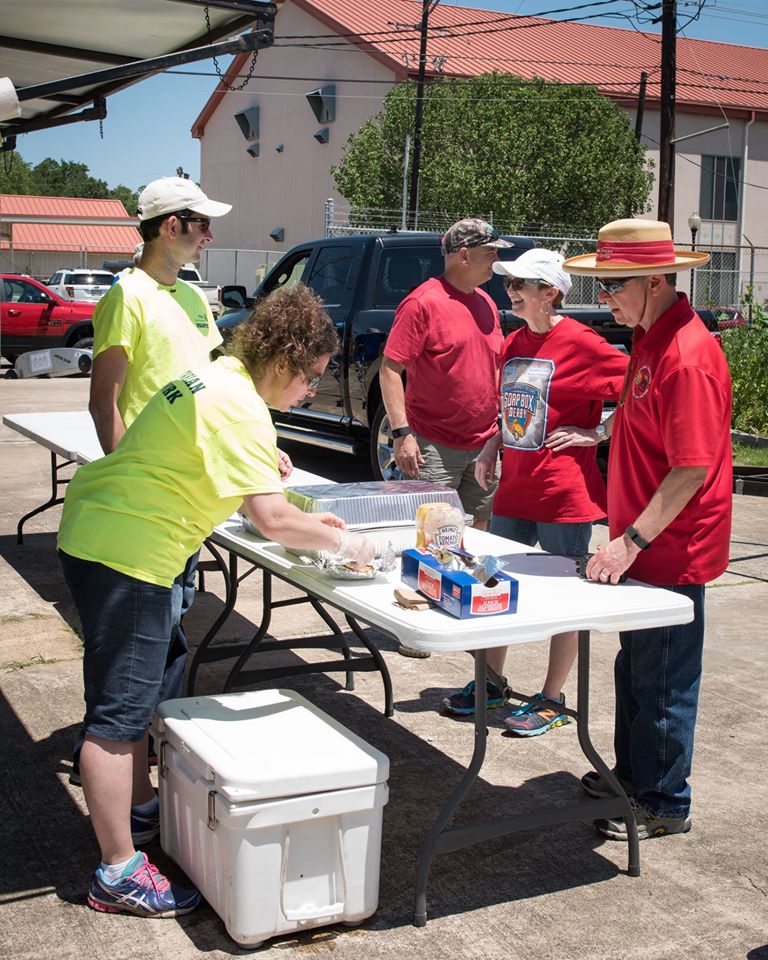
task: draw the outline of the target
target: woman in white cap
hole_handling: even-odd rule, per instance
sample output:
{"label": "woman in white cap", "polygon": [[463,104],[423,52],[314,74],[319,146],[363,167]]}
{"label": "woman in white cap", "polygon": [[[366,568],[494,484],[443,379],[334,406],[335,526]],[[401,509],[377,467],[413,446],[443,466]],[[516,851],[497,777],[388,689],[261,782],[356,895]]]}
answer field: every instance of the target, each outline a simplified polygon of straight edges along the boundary
{"label": "woman in white cap", "polygon": [[[513,261],[496,261],[493,272],[501,274],[515,314],[526,323],[507,338],[502,351],[500,370],[500,430],[486,444],[476,463],[476,477],[483,488],[495,478],[499,448],[503,448],[502,471],[490,525],[491,533],[557,554],[575,556],[587,553],[593,521],[606,516],[605,487],[597,466],[595,444],[601,437],[602,402],[618,398],[629,358],[591,329],[557,311],[572,284],[559,253],[534,247]],[[577,653],[578,634],[568,631],[551,639],[547,677],[534,702],[517,708],[504,720],[508,730],[521,736],[535,736],[568,722],[562,689]],[[488,680],[487,703],[491,707],[506,703],[506,679],[503,672],[507,648],[495,648],[488,652],[488,666],[493,680]],[[473,680],[461,691],[442,701],[450,713],[473,714],[476,696]]]}

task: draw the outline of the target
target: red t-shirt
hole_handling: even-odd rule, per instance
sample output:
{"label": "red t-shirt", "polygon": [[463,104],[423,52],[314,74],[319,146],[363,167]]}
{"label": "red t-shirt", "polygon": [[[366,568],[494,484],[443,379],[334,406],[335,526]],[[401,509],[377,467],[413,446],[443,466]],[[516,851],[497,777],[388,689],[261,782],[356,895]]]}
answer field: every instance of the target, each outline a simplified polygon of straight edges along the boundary
{"label": "red t-shirt", "polygon": [[496,306],[490,297],[480,289],[468,295],[455,288],[442,277],[427,280],[404,299],[397,310],[394,323],[385,346],[384,355],[406,367],[405,407],[409,426],[416,433],[430,440],[456,449],[469,450],[481,447],[495,431],[498,411],[497,385],[499,356],[503,340]]}
{"label": "red t-shirt", "polygon": [[555,453],[543,445],[547,436],[559,426],[570,424],[590,429],[600,422],[603,400],[617,400],[628,362],[626,354],[610,344],[600,335],[572,318],[562,317],[555,327],[543,334],[534,333],[527,326],[510,334],[503,347],[500,374],[503,452],[501,480],[494,501],[493,512],[497,515],[544,522],[587,522],[605,516],[605,486],[597,468],[595,447],[571,447]]}
{"label": "red t-shirt", "polygon": [[631,577],[654,585],[705,584],[720,575],[728,564],[732,502],[731,417],[731,386],[727,363],[720,347],[691,308],[686,296],[680,294],[678,302],[657,320],[648,332],[636,328],[625,400],[616,415],[609,454],[608,505],[611,538],[618,537],[634,523],[672,467],[707,466],[706,480],[681,512],[652,543],[649,549],[639,554],[629,571]]}

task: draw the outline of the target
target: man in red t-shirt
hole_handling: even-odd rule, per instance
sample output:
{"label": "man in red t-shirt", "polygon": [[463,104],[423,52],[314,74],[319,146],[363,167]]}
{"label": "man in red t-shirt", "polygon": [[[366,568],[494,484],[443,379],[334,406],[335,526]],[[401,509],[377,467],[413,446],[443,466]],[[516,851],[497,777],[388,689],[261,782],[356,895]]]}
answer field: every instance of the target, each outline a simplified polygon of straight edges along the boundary
{"label": "man in red t-shirt", "polygon": [[[630,796],[640,839],[690,830],[690,774],[703,649],[705,584],[723,573],[728,563],[732,498],[731,431],[731,385],[725,357],[683,294],[675,290],[676,273],[706,263],[709,254],[674,249],[668,224],[654,221],[620,219],[599,230],[597,254],[570,258],[563,267],[571,273],[598,276],[602,302],[607,302],[617,322],[635,329],[631,358],[616,414],[612,417],[608,480],[609,542],[595,553],[586,570],[590,579],[614,584],[626,570],[633,578],[683,594],[693,602],[694,621],[684,625],[622,632],[615,668],[616,706],[615,775]],[[617,787],[593,771],[581,779],[585,790],[593,796],[614,795]],[[628,839],[623,819],[597,821],[598,830],[615,840]]]}
{"label": "man in red t-shirt", "polygon": [[[477,219],[464,219],[452,225],[443,237],[444,273],[421,284],[400,303],[385,348],[380,374],[382,395],[393,436],[395,460],[403,475],[446,484],[457,490],[465,510],[473,516],[473,526],[486,530],[496,484],[482,490],[475,478],[474,461],[488,439],[496,432],[498,409],[498,363],[503,340],[496,304],[479,286],[490,280],[498,249],[511,246],[487,222]],[[406,655],[425,656],[400,643],[397,650]],[[404,388],[402,373],[408,374]]]}

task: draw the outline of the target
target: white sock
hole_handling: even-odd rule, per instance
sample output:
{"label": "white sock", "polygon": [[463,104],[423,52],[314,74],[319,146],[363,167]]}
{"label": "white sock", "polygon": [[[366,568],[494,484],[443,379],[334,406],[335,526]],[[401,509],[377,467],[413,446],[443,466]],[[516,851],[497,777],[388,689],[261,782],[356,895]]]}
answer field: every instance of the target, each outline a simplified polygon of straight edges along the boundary
{"label": "white sock", "polygon": [[114,864],[107,864],[103,862],[99,865],[104,878],[107,883],[114,883],[124,875],[128,875],[133,871],[127,869],[129,865],[133,866],[133,861],[141,855],[137,852],[133,856],[121,862]]}

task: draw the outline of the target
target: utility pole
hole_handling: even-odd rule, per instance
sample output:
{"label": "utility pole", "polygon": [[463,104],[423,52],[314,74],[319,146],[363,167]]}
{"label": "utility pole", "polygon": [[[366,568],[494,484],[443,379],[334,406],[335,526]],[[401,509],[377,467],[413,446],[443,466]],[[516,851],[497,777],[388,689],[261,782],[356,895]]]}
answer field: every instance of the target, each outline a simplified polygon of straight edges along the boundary
{"label": "utility pole", "polygon": [[674,209],[675,151],[674,139],[675,131],[676,35],[677,29],[676,0],[663,0],[662,8],[661,79],[659,174],[658,183],[658,219],[666,222],[673,226]]}
{"label": "utility pole", "polygon": [[421,149],[421,130],[423,118],[423,108],[426,62],[428,23],[429,14],[440,0],[422,0],[422,15],[420,27],[420,46],[413,142],[412,146],[413,158],[412,162],[409,205],[411,226],[415,229],[418,221],[418,205],[419,173]]}

